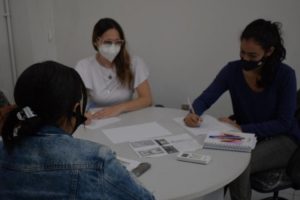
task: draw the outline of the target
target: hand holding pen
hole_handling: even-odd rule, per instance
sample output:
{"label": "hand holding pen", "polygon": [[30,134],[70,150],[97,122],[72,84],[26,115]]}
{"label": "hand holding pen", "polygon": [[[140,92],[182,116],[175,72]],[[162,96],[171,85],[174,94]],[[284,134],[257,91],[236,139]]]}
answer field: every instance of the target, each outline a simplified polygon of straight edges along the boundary
{"label": "hand holding pen", "polygon": [[202,121],[203,121],[201,117],[196,114],[192,105],[189,98],[188,99],[189,111],[190,111],[184,119],[184,122],[187,126],[192,127],[199,127]]}

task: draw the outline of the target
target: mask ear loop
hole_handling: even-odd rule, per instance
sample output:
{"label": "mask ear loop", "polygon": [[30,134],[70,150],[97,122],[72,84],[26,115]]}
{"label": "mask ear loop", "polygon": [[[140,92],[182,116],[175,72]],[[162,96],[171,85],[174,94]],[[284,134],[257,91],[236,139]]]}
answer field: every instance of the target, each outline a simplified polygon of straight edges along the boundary
{"label": "mask ear loop", "polygon": [[82,124],[84,124],[84,123],[87,119],[84,114],[84,112],[82,115],[83,107],[81,102],[83,101],[80,101],[79,106],[78,104],[76,108],[74,113],[73,111],[73,115],[75,118],[75,125],[73,130],[72,133],[74,133],[78,127]]}

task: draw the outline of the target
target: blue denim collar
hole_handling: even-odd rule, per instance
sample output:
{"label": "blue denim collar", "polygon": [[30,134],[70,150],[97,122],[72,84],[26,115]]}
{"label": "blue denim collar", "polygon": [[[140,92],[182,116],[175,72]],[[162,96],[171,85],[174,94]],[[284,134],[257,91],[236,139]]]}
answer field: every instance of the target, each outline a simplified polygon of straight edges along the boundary
{"label": "blue denim collar", "polygon": [[37,134],[40,135],[49,135],[49,134],[51,135],[56,134],[56,135],[60,134],[67,135],[71,137],[73,136],[71,134],[66,132],[62,129],[61,128],[56,126],[47,125],[43,127],[42,127]]}

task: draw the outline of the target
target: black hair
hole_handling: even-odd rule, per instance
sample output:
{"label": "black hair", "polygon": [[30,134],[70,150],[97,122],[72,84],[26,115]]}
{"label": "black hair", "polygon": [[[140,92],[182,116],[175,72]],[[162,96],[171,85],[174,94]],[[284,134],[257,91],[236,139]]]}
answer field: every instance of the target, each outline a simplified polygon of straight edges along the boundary
{"label": "black hair", "polygon": [[267,57],[264,65],[261,71],[261,80],[257,82],[258,86],[263,87],[269,85],[272,81],[276,72],[278,65],[285,59],[286,55],[286,50],[284,46],[284,42],[281,35],[281,23],[277,22],[273,22],[262,19],[257,19],[252,22],[248,25],[246,27],[242,33],[240,39],[241,40],[246,39],[244,40],[253,39],[266,51],[270,50],[272,46],[274,49],[273,53],[268,57]]}
{"label": "black hair", "polygon": [[[85,86],[79,74],[72,68],[53,61],[46,61],[40,63],[34,64],[26,69],[17,80],[14,91],[14,95],[16,106],[8,115],[4,123],[2,131],[2,136],[5,147],[7,150],[11,150],[18,141],[27,136],[36,134],[43,126],[50,125],[59,127],[62,119],[66,119],[67,123],[71,123],[71,119],[74,115],[73,110],[75,105],[82,100],[82,106],[83,114],[85,111],[87,96]],[[36,116],[31,118],[21,120],[16,116],[21,110],[28,106]]]}

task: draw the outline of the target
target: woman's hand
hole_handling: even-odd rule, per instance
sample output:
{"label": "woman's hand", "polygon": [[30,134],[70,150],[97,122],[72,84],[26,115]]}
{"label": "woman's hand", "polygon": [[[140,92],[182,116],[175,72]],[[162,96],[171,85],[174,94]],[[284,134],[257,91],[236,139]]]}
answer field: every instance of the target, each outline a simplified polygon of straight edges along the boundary
{"label": "woman's hand", "polygon": [[241,130],[241,127],[235,122],[237,121],[234,121],[227,117],[221,117],[220,116],[219,121],[226,123],[227,123],[240,130]]}
{"label": "woman's hand", "polygon": [[184,122],[187,126],[192,127],[199,127],[201,123],[204,120],[201,117],[193,113],[189,113],[184,119]]}
{"label": "woman's hand", "polygon": [[86,121],[84,123],[85,125],[89,125],[91,122],[93,118],[93,116],[91,112],[87,112],[85,113]]}
{"label": "woman's hand", "polygon": [[117,116],[121,114],[123,110],[121,105],[114,105],[116,106],[105,107],[102,109],[98,111],[97,111],[93,114],[92,115],[92,119],[101,119],[106,118],[113,117]]}

